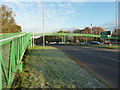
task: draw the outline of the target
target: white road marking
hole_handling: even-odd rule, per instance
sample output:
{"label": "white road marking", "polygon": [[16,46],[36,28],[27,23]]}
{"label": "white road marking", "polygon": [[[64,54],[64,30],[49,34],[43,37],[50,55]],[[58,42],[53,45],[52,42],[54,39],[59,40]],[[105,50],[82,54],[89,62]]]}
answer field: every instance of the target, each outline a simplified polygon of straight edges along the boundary
{"label": "white road marking", "polygon": [[120,61],[119,61],[116,59],[115,59],[108,57],[100,55],[101,57],[112,60],[118,62],[120,62]]}

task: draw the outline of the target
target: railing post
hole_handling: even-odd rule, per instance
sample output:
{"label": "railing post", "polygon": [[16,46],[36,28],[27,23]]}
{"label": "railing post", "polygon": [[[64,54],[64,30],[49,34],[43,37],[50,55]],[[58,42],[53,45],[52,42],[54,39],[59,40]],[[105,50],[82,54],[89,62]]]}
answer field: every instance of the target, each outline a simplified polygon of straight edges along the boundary
{"label": "railing post", "polygon": [[32,36],[33,41],[33,45],[32,45],[34,48],[34,32]]}
{"label": "railing post", "polygon": [[17,53],[18,55],[17,64],[18,66],[18,60],[20,60],[20,38],[18,38],[17,41],[17,45],[18,49]]}
{"label": "railing post", "polygon": [[13,72],[15,72],[15,66],[16,68],[15,59],[15,47],[14,43],[15,45],[14,41],[14,39],[11,44],[11,48],[10,57],[11,55],[10,60],[12,71]]}
{"label": "railing post", "polygon": [[88,39],[87,41],[88,37],[86,35],[86,44],[88,43]]}
{"label": "railing post", "polygon": [[19,69],[21,73],[22,71],[23,63],[21,62],[18,66],[18,71]]}
{"label": "railing post", "polygon": [[11,41],[11,45],[10,54],[9,67],[9,74],[8,81],[9,79],[8,83],[10,86],[11,80],[12,71],[13,72],[15,72],[15,56],[14,49],[15,51],[14,46],[14,41],[15,40]]}
{"label": "railing post", "polygon": [[20,40],[19,45],[19,53],[20,57],[22,53],[22,42],[21,44],[22,40],[23,39],[19,38],[19,42]]}

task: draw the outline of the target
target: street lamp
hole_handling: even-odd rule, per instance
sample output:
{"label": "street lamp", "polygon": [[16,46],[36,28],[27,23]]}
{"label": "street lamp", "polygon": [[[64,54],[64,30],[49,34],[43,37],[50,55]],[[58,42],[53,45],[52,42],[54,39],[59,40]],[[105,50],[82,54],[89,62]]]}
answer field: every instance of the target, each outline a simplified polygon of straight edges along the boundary
{"label": "street lamp", "polygon": [[[92,23],[91,25],[91,35],[92,33]],[[91,36],[91,40],[92,42],[92,38]]]}
{"label": "street lamp", "polygon": [[115,9],[116,13],[115,11],[116,15],[116,32],[115,30],[116,36],[116,45],[117,43],[117,35],[118,23],[118,4],[119,0],[116,0],[115,5],[116,8]]}
{"label": "street lamp", "polygon": [[91,25],[91,35],[92,33],[92,23]]}
{"label": "street lamp", "polygon": [[44,29],[44,1],[42,0],[42,20],[43,32],[43,47],[45,47],[45,42]]}

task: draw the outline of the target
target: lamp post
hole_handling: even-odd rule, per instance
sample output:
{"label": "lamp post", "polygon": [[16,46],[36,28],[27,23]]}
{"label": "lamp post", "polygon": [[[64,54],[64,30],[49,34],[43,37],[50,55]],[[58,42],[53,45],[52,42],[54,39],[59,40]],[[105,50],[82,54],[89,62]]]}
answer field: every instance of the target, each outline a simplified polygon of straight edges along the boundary
{"label": "lamp post", "polygon": [[42,0],[42,20],[43,32],[43,46],[45,49],[45,41],[44,30],[45,26],[44,28],[44,1]]}
{"label": "lamp post", "polygon": [[92,23],[91,25],[91,35],[92,33]]}
{"label": "lamp post", "polygon": [[[96,28],[95,32],[96,30],[96,34],[97,36],[97,31],[98,31]],[[97,38],[96,36],[96,40],[97,42]]]}
{"label": "lamp post", "polygon": [[[91,25],[91,35],[92,33],[92,23]],[[91,40],[92,42],[92,38],[91,36]]]}
{"label": "lamp post", "polygon": [[117,43],[117,35],[118,23],[118,2],[120,1],[116,0],[115,5],[116,9],[115,7],[116,19],[116,28],[115,26],[116,30],[115,32],[116,34],[116,45]]}

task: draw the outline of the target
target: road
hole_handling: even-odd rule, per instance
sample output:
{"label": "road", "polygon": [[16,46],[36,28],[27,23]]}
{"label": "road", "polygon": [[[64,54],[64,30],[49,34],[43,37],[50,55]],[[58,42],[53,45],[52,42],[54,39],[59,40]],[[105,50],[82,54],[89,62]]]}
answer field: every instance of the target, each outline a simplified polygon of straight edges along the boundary
{"label": "road", "polygon": [[99,48],[89,47],[73,46],[54,46],[60,49],[64,52],[71,57],[75,59],[85,68],[94,75],[107,85],[112,88],[117,88],[118,86],[118,63],[120,63],[120,61],[118,61],[118,50],[108,49]]}

